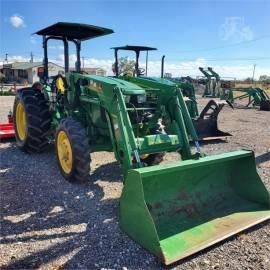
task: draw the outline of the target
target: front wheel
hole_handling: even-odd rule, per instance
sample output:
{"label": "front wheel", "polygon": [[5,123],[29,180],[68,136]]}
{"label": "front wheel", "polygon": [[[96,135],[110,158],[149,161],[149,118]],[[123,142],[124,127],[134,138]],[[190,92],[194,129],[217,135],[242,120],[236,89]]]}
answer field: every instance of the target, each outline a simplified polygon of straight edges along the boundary
{"label": "front wheel", "polygon": [[61,172],[65,179],[74,182],[83,181],[87,179],[89,175],[90,169],[90,152],[88,143],[88,139],[84,128],[81,127],[80,123],[70,117],[65,119],[61,120],[56,130],[55,137],[55,144],[57,156],[58,164]]}

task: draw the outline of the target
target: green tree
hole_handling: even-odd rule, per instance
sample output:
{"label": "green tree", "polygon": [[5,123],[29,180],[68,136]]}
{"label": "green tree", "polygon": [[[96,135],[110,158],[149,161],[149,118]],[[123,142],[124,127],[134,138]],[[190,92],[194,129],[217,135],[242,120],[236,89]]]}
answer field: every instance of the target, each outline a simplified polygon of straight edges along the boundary
{"label": "green tree", "polygon": [[[131,60],[127,57],[122,57],[118,59],[118,70],[119,74],[133,74],[133,73],[135,66],[135,61],[133,60]],[[112,67],[113,71],[115,71],[115,64],[113,64]]]}
{"label": "green tree", "polygon": [[259,77],[259,81],[265,83],[270,83],[270,76],[266,75],[262,75]]}
{"label": "green tree", "polygon": [[252,83],[253,81],[253,79],[249,77],[245,79],[244,82],[247,83]]}

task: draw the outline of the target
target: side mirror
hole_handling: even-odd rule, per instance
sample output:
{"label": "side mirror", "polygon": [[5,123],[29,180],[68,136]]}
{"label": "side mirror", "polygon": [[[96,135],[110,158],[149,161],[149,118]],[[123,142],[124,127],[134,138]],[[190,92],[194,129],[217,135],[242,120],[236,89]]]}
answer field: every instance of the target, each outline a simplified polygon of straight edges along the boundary
{"label": "side mirror", "polygon": [[44,67],[38,67],[37,74],[37,75],[39,78],[43,78],[44,76]]}

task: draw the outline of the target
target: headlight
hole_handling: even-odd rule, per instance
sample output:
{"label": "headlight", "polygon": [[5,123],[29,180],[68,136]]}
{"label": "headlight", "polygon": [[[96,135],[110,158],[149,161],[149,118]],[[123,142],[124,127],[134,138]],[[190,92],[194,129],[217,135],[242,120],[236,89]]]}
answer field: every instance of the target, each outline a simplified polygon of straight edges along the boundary
{"label": "headlight", "polygon": [[137,102],[140,103],[145,103],[146,101],[146,95],[138,95],[137,98]]}

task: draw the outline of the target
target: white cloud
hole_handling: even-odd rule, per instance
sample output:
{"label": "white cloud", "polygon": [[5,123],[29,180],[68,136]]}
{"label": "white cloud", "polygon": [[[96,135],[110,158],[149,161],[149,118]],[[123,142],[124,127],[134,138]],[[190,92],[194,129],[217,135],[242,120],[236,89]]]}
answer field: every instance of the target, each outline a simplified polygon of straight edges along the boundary
{"label": "white cloud", "polygon": [[10,17],[10,22],[12,25],[13,26],[16,28],[25,27],[24,18],[23,16],[17,15],[16,14]]}
{"label": "white cloud", "polygon": [[[165,62],[165,66],[164,71],[167,72],[172,73],[172,75],[176,77],[183,76],[190,76],[194,78],[204,75],[199,71],[198,67],[211,67],[222,77],[227,77],[238,79],[245,79],[248,77],[252,77],[253,69],[254,68],[253,64],[239,64],[223,65],[217,64],[213,65],[213,63],[209,62],[205,59],[196,59],[198,60],[187,62]],[[158,76],[160,75],[160,64],[158,61],[149,66],[149,75]],[[270,67],[261,67],[257,64],[255,75],[255,79],[258,79],[260,75],[267,74],[270,76]],[[156,72],[152,73],[151,68]]]}
{"label": "white cloud", "polygon": [[47,49],[51,49],[56,50],[56,49],[60,50],[64,50],[64,46],[60,45],[60,46],[51,45],[47,47],[49,48]]}
{"label": "white cloud", "polygon": [[[183,62],[177,61],[172,62],[170,61],[166,61],[166,57],[165,59],[164,72],[172,73],[172,75],[176,77],[185,76],[190,76],[195,77],[199,75],[200,75],[199,72],[198,68],[201,66],[206,66],[207,64],[205,59],[201,58],[199,58],[193,61],[187,61]],[[148,66],[148,75],[151,76],[160,76],[161,72],[161,62],[159,61],[149,61]],[[140,66],[143,67],[143,65]]]}
{"label": "white cloud", "polygon": [[[89,58],[85,58],[84,63],[84,67],[95,67],[102,68],[107,71],[107,75],[112,75],[112,65],[114,62],[114,60],[110,59],[105,59],[107,60],[101,59]],[[75,68],[75,63],[77,59],[76,54],[71,54],[69,57],[69,65],[71,68]],[[59,54],[57,58],[53,61],[59,65],[63,66],[64,64],[64,54]],[[81,66],[83,66],[83,61],[81,61]]]}
{"label": "white cloud", "polygon": [[[14,55],[12,56],[8,55],[8,63],[19,62],[29,62],[30,60],[30,55],[27,57],[18,55]],[[39,62],[43,60],[43,58],[39,57],[35,57],[34,55],[34,60],[35,62]],[[0,58],[0,65],[6,64],[6,61],[5,63],[4,58]]]}
{"label": "white cloud", "polygon": [[251,28],[247,25],[246,25],[243,17],[226,17],[224,23],[220,26],[219,33],[221,39],[225,41],[229,40],[235,42],[249,41],[253,39],[254,35],[254,34]]}
{"label": "white cloud", "polygon": [[[214,65],[210,62],[203,58],[199,58],[193,61],[187,61],[183,62],[177,61],[166,61],[166,57],[165,59],[164,71],[170,73],[175,77],[186,76],[190,76],[195,78],[202,75],[198,68],[211,66],[219,73],[221,77],[232,77],[238,79],[244,79],[252,76],[253,69],[253,65],[249,64],[227,65]],[[105,69],[108,75],[113,75],[112,70],[112,65],[115,61],[111,59],[103,60],[105,59],[86,58],[84,61],[84,67],[99,67]],[[160,76],[161,72],[161,61],[148,61],[148,76]],[[257,65],[255,76],[257,80],[261,74],[270,74],[270,68],[263,68]],[[70,67],[75,67],[76,55],[70,55]],[[64,62],[64,56],[62,53],[60,58],[58,56],[58,64],[63,66]],[[144,68],[145,63],[140,63],[140,67]]]}
{"label": "white cloud", "polygon": [[[183,62],[177,61],[165,61],[164,71],[170,73],[175,77],[186,76],[190,76],[194,78],[198,76],[202,76],[202,73],[198,69],[199,66],[206,67],[211,66],[222,77],[227,77],[239,79],[244,79],[248,77],[252,77],[253,68],[253,64],[222,65],[214,65],[210,62],[203,58],[199,58],[193,61],[187,61]],[[108,75],[113,75],[111,67],[115,60],[111,59],[107,59],[85,58],[84,62],[84,66],[93,68],[97,67],[105,69]],[[161,65],[160,61],[148,61],[148,76],[160,76],[161,69]],[[255,78],[258,79],[260,75],[266,75],[270,76],[270,67],[261,67],[257,65],[255,74]],[[9,63],[17,61],[25,62],[29,62],[30,57],[16,56],[9,56]],[[50,62],[53,62],[61,66],[65,65],[64,64],[64,54],[60,54],[55,58],[49,59]],[[75,67],[76,55],[71,53],[70,58],[70,67],[73,68]],[[40,57],[34,57],[34,61],[41,61],[44,60]],[[0,59],[0,64],[3,64],[4,58]],[[140,66],[144,68],[144,63],[141,63]]]}

